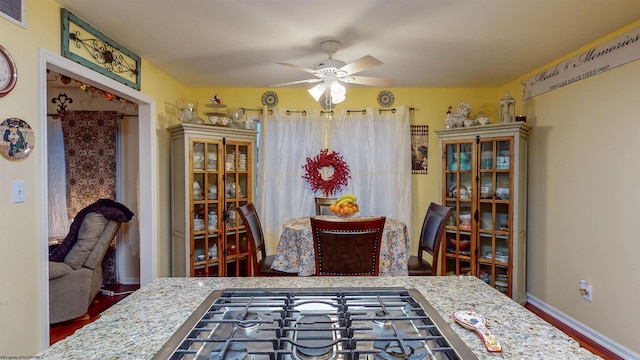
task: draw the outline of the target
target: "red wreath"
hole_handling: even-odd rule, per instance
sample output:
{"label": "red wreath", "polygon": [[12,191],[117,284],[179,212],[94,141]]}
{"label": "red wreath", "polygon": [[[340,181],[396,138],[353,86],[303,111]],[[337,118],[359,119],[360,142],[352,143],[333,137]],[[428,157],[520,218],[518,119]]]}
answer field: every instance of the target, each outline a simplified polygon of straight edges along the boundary
{"label": "red wreath", "polygon": [[[313,159],[309,158],[306,159],[307,163],[303,167],[305,170],[303,177],[309,184],[313,191],[321,190],[325,197],[332,195],[339,191],[342,187],[347,185],[348,179],[351,178],[349,174],[350,169],[340,154],[334,151],[328,154],[328,149],[321,149],[320,154],[316,155]],[[334,171],[332,176],[324,180],[319,170],[325,167],[332,167]]]}

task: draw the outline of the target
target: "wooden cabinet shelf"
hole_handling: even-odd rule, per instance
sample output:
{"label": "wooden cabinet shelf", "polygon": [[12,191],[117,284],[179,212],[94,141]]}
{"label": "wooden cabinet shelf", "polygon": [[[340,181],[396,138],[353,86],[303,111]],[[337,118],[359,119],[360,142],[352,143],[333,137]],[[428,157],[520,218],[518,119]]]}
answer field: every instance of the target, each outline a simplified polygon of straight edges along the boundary
{"label": "wooden cabinet shelf", "polygon": [[[442,248],[440,275],[467,275],[476,276],[518,302],[526,302],[526,218],[527,150],[530,127],[523,122],[439,130],[435,131],[439,138],[441,153],[441,191],[443,203],[454,208],[453,213],[448,222]],[[459,248],[462,242],[466,248]]]}
{"label": "wooden cabinet shelf", "polygon": [[206,125],[183,123],[167,128],[171,135],[172,147],[172,210],[172,276],[246,276],[250,275],[247,233],[235,209],[253,200],[254,188],[254,167],[257,132],[253,130],[235,129]]}

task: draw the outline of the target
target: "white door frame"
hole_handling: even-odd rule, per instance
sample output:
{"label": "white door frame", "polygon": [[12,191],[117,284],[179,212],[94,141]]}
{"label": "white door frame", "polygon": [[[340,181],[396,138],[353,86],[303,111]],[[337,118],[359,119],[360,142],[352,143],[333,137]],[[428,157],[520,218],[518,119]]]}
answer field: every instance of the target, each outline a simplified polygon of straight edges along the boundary
{"label": "white door frame", "polygon": [[145,285],[157,277],[157,175],[157,156],[155,99],[61,56],[41,48],[38,51],[39,107],[37,143],[46,145],[37,147],[39,163],[39,204],[41,224],[40,231],[40,298],[40,349],[49,347],[49,292],[48,269],[48,183],[47,174],[48,164],[46,148],[47,140],[47,68],[107,91],[138,104],[139,112],[139,134],[138,161],[139,165],[138,208],[137,216],[140,226],[140,286]]}

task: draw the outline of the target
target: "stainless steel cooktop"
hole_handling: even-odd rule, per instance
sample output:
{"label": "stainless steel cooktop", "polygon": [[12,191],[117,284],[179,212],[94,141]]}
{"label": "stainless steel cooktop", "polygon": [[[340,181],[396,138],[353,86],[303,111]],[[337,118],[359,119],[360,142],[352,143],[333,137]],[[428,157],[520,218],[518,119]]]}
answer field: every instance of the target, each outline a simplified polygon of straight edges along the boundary
{"label": "stainless steel cooktop", "polygon": [[371,360],[478,359],[420,293],[414,289],[396,288],[357,288],[247,289],[234,288],[213,291],[201,305],[158,352],[153,359],[268,360],[339,360],[364,359]]}

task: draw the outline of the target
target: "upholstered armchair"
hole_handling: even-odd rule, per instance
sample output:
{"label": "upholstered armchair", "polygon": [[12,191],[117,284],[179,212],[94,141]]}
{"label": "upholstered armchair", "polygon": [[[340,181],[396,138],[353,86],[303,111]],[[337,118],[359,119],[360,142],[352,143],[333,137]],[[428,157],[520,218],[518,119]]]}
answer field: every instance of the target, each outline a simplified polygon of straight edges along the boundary
{"label": "upholstered armchair", "polygon": [[73,319],[81,316],[87,313],[89,306],[102,287],[103,278],[102,261],[112,241],[115,237],[122,223],[130,220],[133,215],[124,205],[108,200],[100,200],[81,211],[77,216],[65,241],[49,255],[49,311],[51,324]]}

